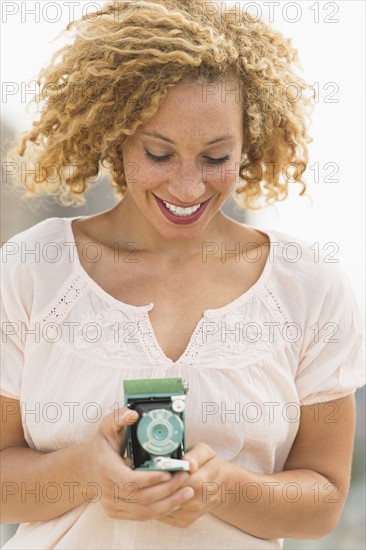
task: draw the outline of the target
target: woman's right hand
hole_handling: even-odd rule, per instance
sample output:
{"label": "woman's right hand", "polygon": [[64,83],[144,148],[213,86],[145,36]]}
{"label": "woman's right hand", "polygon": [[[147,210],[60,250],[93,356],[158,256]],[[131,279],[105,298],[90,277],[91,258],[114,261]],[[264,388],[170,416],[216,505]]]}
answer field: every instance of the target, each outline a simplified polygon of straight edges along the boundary
{"label": "woman's right hand", "polygon": [[[195,495],[191,488],[180,488],[190,475],[188,472],[177,472],[173,473],[157,471],[140,471],[131,469],[131,460],[123,457],[126,439],[125,426],[135,423],[138,419],[138,413],[125,408],[116,411],[104,417],[99,424],[97,432],[86,447],[86,466],[88,470],[88,480],[97,484],[98,492],[96,498],[100,497],[100,501],[107,516],[113,518],[140,521],[155,519],[166,516],[173,510],[178,509],[185,502]],[[183,497],[185,493],[189,494],[188,498]]]}

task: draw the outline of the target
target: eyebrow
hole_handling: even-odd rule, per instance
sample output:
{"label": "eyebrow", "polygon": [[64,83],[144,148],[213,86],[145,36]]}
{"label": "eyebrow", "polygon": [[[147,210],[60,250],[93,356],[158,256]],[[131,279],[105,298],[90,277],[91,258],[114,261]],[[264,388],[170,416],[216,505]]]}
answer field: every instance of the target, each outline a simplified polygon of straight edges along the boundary
{"label": "eyebrow", "polygon": [[[163,140],[174,145],[175,145],[175,142],[169,138],[165,136],[164,136],[159,133],[155,131],[152,131],[148,132],[142,132],[143,134]],[[205,145],[211,145],[218,142],[229,140],[234,138],[235,137],[229,134],[225,134],[225,135],[219,137],[206,143]]]}

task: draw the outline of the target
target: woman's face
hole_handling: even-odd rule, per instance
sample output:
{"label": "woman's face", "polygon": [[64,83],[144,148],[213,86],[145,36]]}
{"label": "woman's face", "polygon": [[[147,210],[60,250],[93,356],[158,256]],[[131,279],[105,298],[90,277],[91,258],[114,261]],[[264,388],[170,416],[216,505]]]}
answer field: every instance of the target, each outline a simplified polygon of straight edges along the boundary
{"label": "woman's face", "polygon": [[123,201],[138,209],[137,216],[143,215],[163,237],[170,239],[194,237],[206,227],[231,194],[239,178],[239,169],[243,144],[242,106],[239,91],[239,82],[230,80],[214,84],[201,83],[185,83],[169,89],[167,95],[156,114],[123,144],[123,155],[127,187],[126,195]]}

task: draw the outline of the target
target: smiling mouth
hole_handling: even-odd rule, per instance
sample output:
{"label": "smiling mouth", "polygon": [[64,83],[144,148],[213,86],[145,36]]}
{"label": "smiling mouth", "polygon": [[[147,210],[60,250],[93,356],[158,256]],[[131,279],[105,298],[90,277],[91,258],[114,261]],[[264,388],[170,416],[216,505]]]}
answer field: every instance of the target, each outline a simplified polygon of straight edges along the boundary
{"label": "smiling mouth", "polygon": [[201,206],[201,203],[195,206],[187,208],[179,207],[177,207],[174,205],[165,201],[162,201],[164,205],[169,211],[177,216],[182,217],[186,217],[191,215],[198,211]]}
{"label": "smiling mouth", "polygon": [[202,216],[212,197],[202,202],[190,207],[185,208],[176,206],[169,202],[165,201],[153,194],[154,197],[160,209],[166,218],[170,221],[177,224],[185,224],[192,223],[199,219]]}

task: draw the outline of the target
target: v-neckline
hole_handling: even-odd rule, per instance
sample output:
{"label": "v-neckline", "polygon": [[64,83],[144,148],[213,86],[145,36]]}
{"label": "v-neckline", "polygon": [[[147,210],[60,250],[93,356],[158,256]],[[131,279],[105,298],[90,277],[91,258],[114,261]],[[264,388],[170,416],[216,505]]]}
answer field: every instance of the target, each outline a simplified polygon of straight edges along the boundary
{"label": "v-neckline", "polygon": [[[115,308],[123,311],[127,311],[134,314],[137,323],[140,324],[141,318],[145,330],[137,332],[142,339],[142,344],[155,363],[160,363],[164,362],[171,365],[176,365],[188,358],[192,360],[198,357],[201,345],[197,342],[197,337],[202,330],[202,326],[205,321],[212,322],[213,319],[218,318],[250,299],[253,295],[265,282],[268,278],[272,266],[271,253],[271,249],[274,243],[272,231],[265,230],[265,232],[246,224],[245,226],[253,229],[267,236],[269,243],[269,250],[265,265],[260,276],[252,286],[239,296],[227,304],[219,308],[204,310],[202,316],[197,323],[183,352],[175,362],[165,354],[157,338],[148,312],[154,307],[154,302],[141,306],[137,306],[125,303],[115,298],[94,281],[81,264],[72,225],[75,220],[88,218],[90,216],[77,216],[63,219],[66,223],[66,227],[65,231],[69,244],[76,248],[76,253],[73,258],[73,265],[75,270],[84,281],[87,282],[89,287],[106,302]],[[193,356],[189,355],[193,350]]]}
{"label": "v-neckline", "polygon": [[191,365],[198,357],[203,344],[202,338],[200,344],[197,339],[202,330],[202,326],[205,321],[209,319],[204,312],[201,318],[196,325],[190,337],[187,345],[176,361],[167,356],[161,346],[156,336],[148,311],[146,311],[140,316],[136,314],[136,322],[138,326],[142,324],[141,330],[137,332],[140,337],[142,344],[146,351],[156,365],[164,363],[168,364],[172,366],[182,363],[189,362]]}

